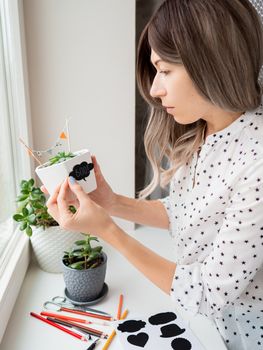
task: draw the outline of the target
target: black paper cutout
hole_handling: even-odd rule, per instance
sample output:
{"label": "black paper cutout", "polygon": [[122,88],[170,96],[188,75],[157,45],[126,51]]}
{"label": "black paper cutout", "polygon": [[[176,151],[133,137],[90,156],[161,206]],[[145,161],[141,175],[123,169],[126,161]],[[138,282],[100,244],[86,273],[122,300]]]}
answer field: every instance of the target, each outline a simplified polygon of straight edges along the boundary
{"label": "black paper cutout", "polygon": [[175,338],[171,343],[172,348],[175,350],[188,350],[192,349],[192,345],[187,339],[183,338]]}
{"label": "black paper cutout", "polygon": [[181,329],[177,324],[168,324],[170,325],[166,325],[160,328],[161,333],[162,333],[160,337],[166,338],[171,337],[172,337],[180,335],[185,332],[185,329]]}
{"label": "black paper cutout", "polygon": [[150,317],[148,320],[149,320],[150,324],[154,325],[158,325],[168,323],[175,320],[177,317],[175,313],[171,312],[162,312],[164,313],[159,313]]}
{"label": "black paper cutout", "polygon": [[85,178],[89,176],[90,174],[90,172],[94,167],[93,163],[82,162],[81,164],[78,164],[74,166],[72,171],[68,175],[73,177],[78,181],[83,179],[85,182],[86,180]]}
{"label": "black paper cutout", "polygon": [[127,341],[131,344],[136,346],[141,347],[143,348],[146,344],[147,343],[149,338],[148,334],[144,333],[139,333],[136,335],[130,335],[127,337]]}
{"label": "black paper cutout", "polygon": [[139,320],[140,321],[133,320],[129,320],[124,322],[117,327],[117,329],[123,332],[127,332],[131,333],[136,332],[140,330],[145,327],[146,323],[146,322]]}

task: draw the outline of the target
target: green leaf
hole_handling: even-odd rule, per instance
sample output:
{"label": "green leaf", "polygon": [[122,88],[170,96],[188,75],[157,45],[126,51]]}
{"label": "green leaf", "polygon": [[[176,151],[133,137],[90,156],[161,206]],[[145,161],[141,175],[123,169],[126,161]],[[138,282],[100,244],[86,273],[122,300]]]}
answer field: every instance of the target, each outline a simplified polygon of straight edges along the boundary
{"label": "green leaf", "polygon": [[83,268],[84,263],[85,265],[85,261],[81,261],[83,262],[76,262],[70,265],[69,266],[74,269],[82,270]]}
{"label": "green leaf", "polygon": [[42,209],[43,207],[43,205],[37,202],[32,202],[32,207],[36,209]]}
{"label": "green leaf", "polygon": [[28,182],[28,183],[31,188],[34,184],[34,179],[31,178]]}
{"label": "green leaf", "polygon": [[33,214],[34,212],[34,208],[33,207],[29,207],[28,210],[29,215]]}
{"label": "green leaf", "polygon": [[93,240],[99,242],[98,238],[96,237],[90,237],[89,240],[92,241]]}
{"label": "green leaf", "polygon": [[89,256],[88,261],[89,262],[95,259],[100,256],[100,253],[96,252],[91,252]]}
{"label": "green leaf", "polygon": [[28,221],[30,224],[35,225],[36,223],[36,215],[34,214],[32,214],[28,216]]}
{"label": "green leaf", "polygon": [[75,251],[71,254],[76,257],[80,257],[83,256],[83,252],[81,251]]}
{"label": "green leaf", "polygon": [[32,228],[29,226],[28,225],[26,229],[26,233],[30,238],[32,235]]}
{"label": "green leaf", "polygon": [[93,250],[94,251],[101,253],[100,252],[102,251],[103,247],[101,246],[96,246],[98,247],[94,247]]}
{"label": "green leaf", "polygon": [[22,210],[22,214],[25,216],[28,216],[28,210],[25,206]]}
{"label": "green leaf", "polygon": [[23,201],[28,198],[28,195],[24,195],[26,194],[22,195],[21,195],[17,197],[17,202],[19,202]]}
{"label": "green leaf", "polygon": [[77,240],[79,241],[75,241],[74,244],[78,246],[83,245],[87,244],[86,243],[86,241],[84,240]]}
{"label": "green leaf", "polygon": [[20,214],[15,214],[14,216],[13,214],[13,219],[18,222],[23,221],[23,216]]}
{"label": "green leaf", "polygon": [[19,228],[21,231],[25,230],[27,227],[27,222],[25,221],[23,222],[22,223]]}

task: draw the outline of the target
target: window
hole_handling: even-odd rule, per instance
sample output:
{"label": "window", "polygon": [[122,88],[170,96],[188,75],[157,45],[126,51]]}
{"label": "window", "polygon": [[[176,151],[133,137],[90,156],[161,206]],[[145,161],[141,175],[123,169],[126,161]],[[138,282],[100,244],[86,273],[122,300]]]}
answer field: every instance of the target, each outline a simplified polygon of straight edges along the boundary
{"label": "window", "polygon": [[21,177],[30,177],[30,163],[29,158],[22,146],[19,143],[19,136],[28,141],[28,119],[26,111],[25,88],[25,82],[23,78],[24,67],[23,67],[21,39],[20,20],[18,16],[18,0],[0,0],[0,7],[0,104],[0,199],[0,258],[3,254],[4,250],[10,239],[11,231],[13,231],[13,223],[10,219],[15,210],[16,206],[15,199]]}
{"label": "window", "polygon": [[0,0],[0,312],[1,316],[0,331],[0,342],[4,332],[28,265],[29,259],[28,239],[25,235],[18,231],[12,219],[16,206],[15,198],[19,187],[19,183],[22,178],[27,178],[31,177],[31,163],[29,158],[23,147],[19,144],[19,136],[29,144],[30,139],[29,116],[27,98],[27,90],[26,69],[23,45],[23,31],[22,2],[21,0]]}

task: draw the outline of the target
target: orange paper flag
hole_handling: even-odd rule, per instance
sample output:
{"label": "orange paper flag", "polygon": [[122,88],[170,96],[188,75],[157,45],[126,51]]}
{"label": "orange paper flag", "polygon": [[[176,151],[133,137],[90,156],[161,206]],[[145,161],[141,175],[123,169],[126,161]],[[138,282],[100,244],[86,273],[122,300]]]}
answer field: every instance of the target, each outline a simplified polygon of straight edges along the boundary
{"label": "orange paper flag", "polygon": [[67,139],[67,136],[63,131],[60,135],[60,139]]}

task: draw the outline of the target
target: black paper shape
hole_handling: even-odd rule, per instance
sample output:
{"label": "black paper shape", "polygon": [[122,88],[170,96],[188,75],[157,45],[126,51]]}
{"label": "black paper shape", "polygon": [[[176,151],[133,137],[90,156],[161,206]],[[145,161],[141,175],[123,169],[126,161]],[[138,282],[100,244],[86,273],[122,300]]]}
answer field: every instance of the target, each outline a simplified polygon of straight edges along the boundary
{"label": "black paper shape", "polygon": [[136,335],[130,335],[127,337],[127,341],[131,344],[140,347],[144,347],[148,341],[149,337],[147,333],[139,333]]}
{"label": "black paper shape", "polygon": [[163,313],[159,313],[150,317],[148,320],[149,320],[150,324],[154,325],[158,325],[168,323],[175,320],[177,317],[175,313],[171,312],[165,312]]}
{"label": "black paper shape", "polygon": [[180,335],[185,332],[185,329],[181,329],[177,324],[168,324],[170,325],[166,325],[160,328],[161,332],[162,333],[160,337],[161,337],[165,338],[172,337]]}
{"label": "black paper shape", "polygon": [[139,320],[129,320],[124,322],[117,327],[117,329],[123,332],[127,332],[131,333],[136,332],[140,330],[145,327],[146,323],[146,322]]}
{"label": "black paper shape", "polygon": [[78,164],[74,166],[72,171],[68,175],[73,177],[78,181],[83,179],[85,182],[86,180],[85,178],[89,176],[90,174],[90,172],[94,167],[93,163],[82,162],[81,164]]}
{"label": "black paper shape", "polygon": [[172,348],[175,350],[188,350],[192,349],[192,345],[187,339],[183,338],[175,338],[171,343]]}

